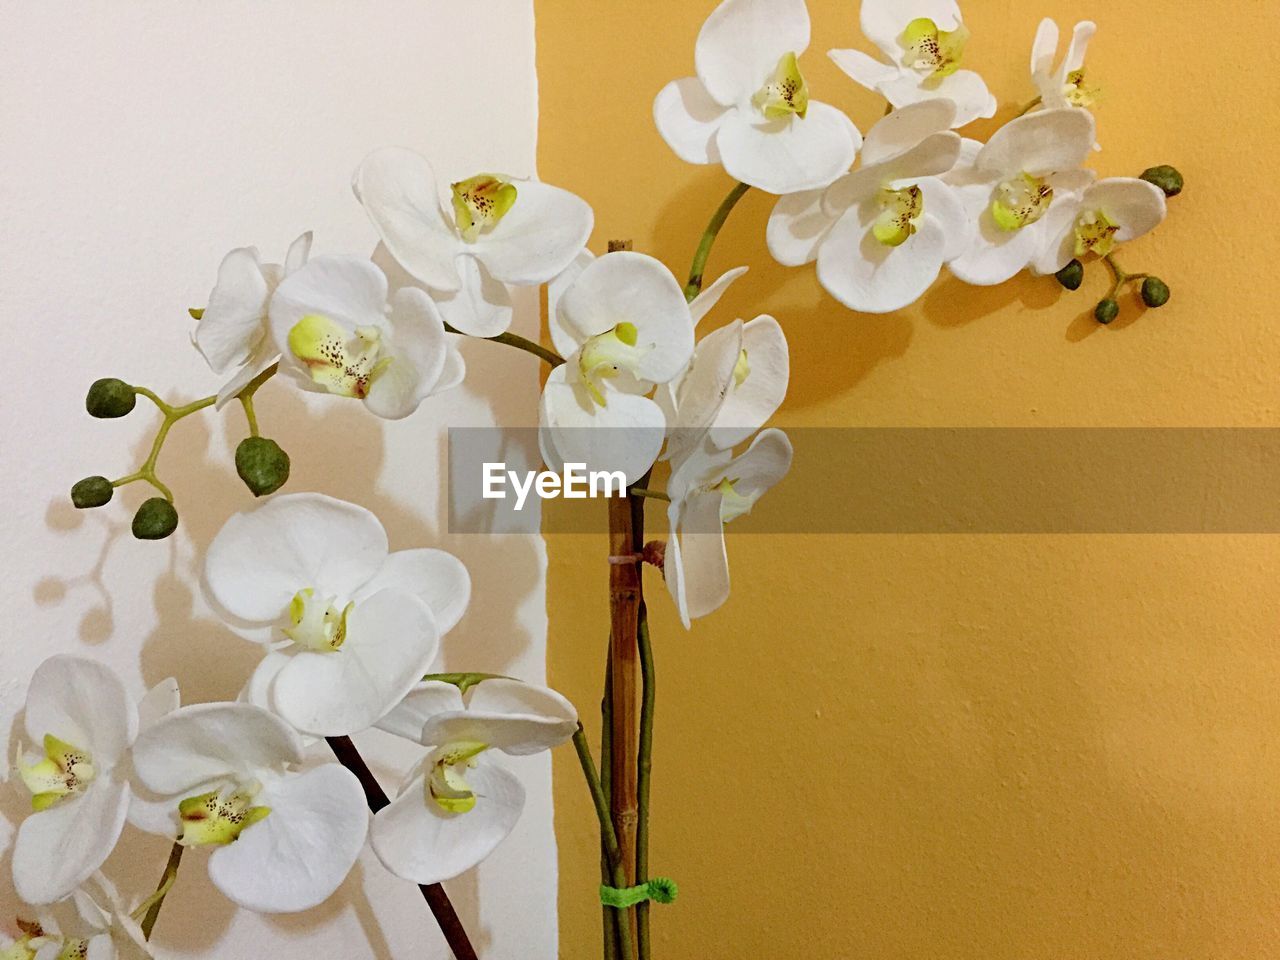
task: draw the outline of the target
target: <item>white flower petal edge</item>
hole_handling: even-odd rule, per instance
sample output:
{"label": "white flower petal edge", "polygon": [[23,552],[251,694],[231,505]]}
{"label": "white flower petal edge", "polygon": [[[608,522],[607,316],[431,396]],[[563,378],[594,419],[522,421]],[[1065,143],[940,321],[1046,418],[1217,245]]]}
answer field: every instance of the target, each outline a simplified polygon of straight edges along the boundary
{"label": "white flower petal edge", "polygon": [[[593,226],[593,212],[583,200],[567,191],[540,182],[485,175],[452,185],[456,212],[449,212],[443,203],[431,164],[422,156],[400,147],[377,149],[362,161],[353,178],[353,188],[388,252],[408,273],[427,287],[451,326],[466,334],[485,337],[501,334],[512,320],[510,296],[504,285],[536,285],[549,281],[567,267],[585,244]],[[496,207],[485,193],[480,222],[460,223],[458,211],[473,191],[505,190],[508,202]]]}
{"label": "white flower petal edge", "polygon": [[1043,252],[1032,264],[1032,272],[1040,274],[1056,273],[1074,257],[1083,257],[1089,253],[1104,255],[1111,252],[1115,245],[1135,239],[1155,228],[1164,220],[1167,210],[1165,193],[1153,184],[1135,178],[1108,178],[1092,184],[1071,203],[1064,203],[1051,219],[1046,229],[1047,239]]}
{"label": "white flower petal edge", "polygon": [[25,727],[29,741],[45,754],[40,760],[19,757],[21,777],[32,793],[34,811],[19,825],[13,851],[13,882],[19,898],[39,906],[63,899],[95,873],[110,854],[122,832],[129,806],[129,789],[122,770],[138,729],[138,713],[119,678],[103,664],[85,658],[57,655],[43,662],[32,677],[26,701]]}
{"label": "white flower petal edge", "polygon": [[204,581],[217,608],[253,627],[277,627],[285,639],[258,665],[241,698],[276,712],[302,732],[315,736],[348,735],[369,727],[387,713],[423,675],[438,649],[440,635],[461,618],[470,597],[470,578],[461,562],[443,551],[425,548],[388,554],[385,530],[369,510],[314,493],[282,496],[231,518],[209,546]]}
{"label": "white flower petal edge", "polygon": [[730,584],[723,524],[750,511],[757,500],[789,471],[793,449],[785,434],[776,428],[761,431],[742,455],[732,459],[729,453],[706,444],[675,467],[667,487],[671,500],[668,510],[669,535],[663,570],[667,585],[683,624],[688,628],[692,620],[710,614],[728,599]]}
{"label": "white flower petal edge", "polygon": [[810,20],[803,0],[723,0],[704,22],[695,47],[696,75],[667,83],[654,100],[654,118],[660,134],[683,161],[700,164],[720,163],[734,179],[778,195],[824,186],[852,164],[862,137],[845,115],[829,105],[812,100],[796,59],[809,47]]}
{"label": "white flower petal edge", "polygon": [[313,234],[306,232],[294,240],[288,250],[284,264],[263,264],[257,251],[254,247],[237,248],[226,255],[219,267],[217,280],[191,338],[215,374],[224,374],[236,368],[219,391],[215,406],[219,409],[242,390],[252,379],[276,361],[278,353],[268,333],[267,315],[271,296],[283,277],[299,269],[308,259]]}
{"label": "white flower petal edge", "polygon": [[[967,37],[958,5],[952,0],[863,0],[861,8],[861,27],[863,32],[881,51],[888,62],[882,62],[857,50],[841,49],[827,52],[833,62],[855,82],[886,97],[892,106],[901,107],[936,98],[952,100],[957,108],[950,125],[959,127],[981,117],[994,116],[997,102],[979,75],[968,69],[958,69]],[[909,25],[925,20],[933,22],[932,44],[923,48],[910,48],[903,43]]]}
{"label": "white flower petal edge", "polygon": [[354,774],[332,763],[302,773],[292,770],[303,759],[302,742],[288,725],[265,710],[245,703],[211,703],[182,708],[142,734],[135,747],[135,772],[141,786],[167,801],[172,809],[167,837],[177,836],[185,846],[210,846],[209,877],[225,896],[245,908],[266,913],[293,912],[308,909],[326,900],[347,876],[365,840],[368,818],[363,790]]}
{"label": "white flower petal edge", "polygon": [[271,334],[284,368],[303,389],[363,400],[369,411],[388,420],[409,416],[425,398],[450,386],[446,372],[450,349],[440,311],[422,289],[404,287],[390,294],[387,276],[372,262],[353,257],[331,256],[317,258],[280,284],[272,298],[270,309]]}
{"label": "white flower petal edge", "polygon": [[473,688],[466,703],[456,687],[435,681],[421,682],[389,718],[388,730],[410,733],[418,725],[417,741],[434,748],[416,769],[395,801],[375,816],[370,838],[374,851],[386,867],[399,876],[420,883],[435,883],[457,876],[485,859],[514,828],[524,803],[524,791],[518,779],[488,759],[491,748],[513,755],[527,755],[551,748],[571,738],[577,727],[577,714],[571,704],[552,690],[505,679],[488,679]]}

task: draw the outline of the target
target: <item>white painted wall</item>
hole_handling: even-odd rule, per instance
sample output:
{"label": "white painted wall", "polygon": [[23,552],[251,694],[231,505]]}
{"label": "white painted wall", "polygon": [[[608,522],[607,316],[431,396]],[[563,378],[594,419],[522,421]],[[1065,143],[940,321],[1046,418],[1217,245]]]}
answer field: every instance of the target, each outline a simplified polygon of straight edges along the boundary
{"label": "white painted wall", "polygon": [[[349,176],[368,149],[389,143],[419,148],[448,176],[495,169],[526,176],[534,171],[536,102],[532,0],[301,0],[90,4],[3,0],[0,13],[0,321],[7,375],[0,396],[0,565],[0,745],[13,746],[10,725],[31,672],[49,653],[74,651],[112,663],[136,692],[171,673],[181,677],[187,701],[231,698],[255,662],[256,650],[220,627],[200,597],[196,576],[202,551],[228,514],[251,502],[230,465],[244,427],[237,407],[195,417],[177,426],[160,464],[183,513],[179,535],[161,544],[135,542],[127,532],[132,509],[146,494],[130,487],[104,510],[73,511],[65,491],[82,475],[125,475],[142,459],[157,421],[145,402],[124,421],[94,421],[82,411],[84,389],[98,376],[118,376],[176,399],[206,395],[218,385],[188,341],[187,306],[203,304],[222,254],[236,245],[255,244],[273,260],[302,229],[316,230],[316,253],[370,251],[375,237],[349,190]],[[544,550],[540,539],[444,537],[441,456],[444,424],[532,423],[538,371],[524,356],[481,343],[468,345],[468,385],[397,425],[376,422],[353,402],[301,396],[276,383],[258,395],[261,423],[294,457],[293,490],[319,490],[369,506],[390,529],[393,548],[442,544],[467,560],[476,583],[472,610],[447,640],[443,668],[496,670],[542,680],[545,647]],[[159,949],[179,957],[444,957],[447,953],[413,886],[389,876],[370,854],[331,902],[307,915],[267,919],[236,910],[208,886],[199,853],[189,857],[156,931]],[[475,874],[447,885],[486,959],[555,957],[555,860],[547,757],[520,762],[531,800],[515,836]],[[149,890],[160,873],[169,846],[161,839],[131,834],[107,867],[131,894]],[[389,788],[412,753],[376,733],[360,738]],[[0,804],[0,851],[7,848],[24,801],[7,788]],[[0,922],[8,926],[17,912],[5,857],[0,863]],[[536,330],[536,300],[526,298],[518,327]]]}

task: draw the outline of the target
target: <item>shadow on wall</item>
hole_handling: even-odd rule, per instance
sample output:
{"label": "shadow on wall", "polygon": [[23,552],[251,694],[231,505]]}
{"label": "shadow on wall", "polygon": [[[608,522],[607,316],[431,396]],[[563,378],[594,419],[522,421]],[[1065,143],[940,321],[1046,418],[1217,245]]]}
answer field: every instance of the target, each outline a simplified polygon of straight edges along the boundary
{"label": "shadow on wall", "polygon": [[[445,534],[432,520],[446,516],[446,439],[442,417],[429,400],[410,421],[387,426],[356,403],[331,397],[308,404],[292,386],[275,382],[260,391],[258,408],[264,435],[278,439],[292,457],[291,478],[282,493],[318,491],[368,507],[387,528],[392,550],[431,545],[450,551],[464,562],[472,576],[472,601],[465,617],[444,639],[435,670],[478,670],[505,674],[536,639],[520,617],[521,608],[538,589],[544,572],[541,542],[529,537]],[[173,491],[180,514],[179,535],[151,547],[167,552],[168,563],[151,591],[157,625],[140,646],[141,675],[148,686],[173,675],[181,679],[184,704],[234,699],[263,654],[254,643],[237,636],[196,602],[201,558],[227,518],[255,502],[234,472],[234,449],[245,431],[238,403],[217,414],[211,411],[186,418],[172,430],[160,462],[160,476]],[[102,547],[84,574],[44,577],[34,589],[34,600],[45,607],[61,604],[72,591],[89,590],[100,599],[78,623],[78,638],[89,648],[109,642],[116,628],[115,608],[103,576],[116,545],[129,539],[131,511],[156,491],[142,483],[121,488],[112,504],[101,511],[78,512],[59,491],[46,510],[46,526],[66,532],[94,522],[103,526]],[[349,910],[357,917],[375,956],[391,958],[391,949],[370,901],[366,883],[394,881],[393,889],[377,895],[388,915],[422,909],[420,895],[411,884],[390,878],[367,849],[346,883],[323,906],[301,915],[270,918],[284,932],[321,928]],[[157,941],[166,950],[201,952],[212,950],[238,915],[236,906],[212,888],[198,851],[168,900],[173,921],[157,927]],[[138,900],[150,893],[168,850],[168,841],[129,828],[105,868],[127,898]],[[512,382],[490,344],[467,345],[468,361],[502,374],[473,378],[464,389],[478,397],[494,422],[520,422],[532,416],[506,386]],[[420,751],[413,745],[373,730],[357,738],[373,770],[391,794]],[[394,431],[396,445],[407,443],[424,471],[418,501],[391,496],[379,481],[388,465],[387,437]],[[473,872],[448,883],[450,895],[478,950],[483,953],[493,936],[481,926],[479,884]],[[21,791],[0,791],[0,815],[16,826],[29,810]],[[139,464],[147,457],[158,414],[147,408],[150,426],[132,453]],[[0,864],[6,901],[16,902],[10,884],[11,847]],[[221,440],[211,428],[213,415],[224,418],[228,440]],[[423,911],[424,938],[440,938]],[[20,737],[19,723],[11,731],[10,757]],[[330,759],[324,747],[311,749],[316,760]]]}

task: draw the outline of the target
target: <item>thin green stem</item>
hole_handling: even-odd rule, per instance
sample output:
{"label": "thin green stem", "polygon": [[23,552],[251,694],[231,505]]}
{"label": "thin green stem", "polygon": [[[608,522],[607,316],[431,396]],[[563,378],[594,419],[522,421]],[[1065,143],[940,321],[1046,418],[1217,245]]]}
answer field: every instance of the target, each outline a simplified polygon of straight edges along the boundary
{"label": "thin green stem", "polygon": [[[612,777],[612,646],[607,643],[607,653],[601,711],[602,726],[601,741],[600,783],[606,811],[611,803]],[[616,910],[602,904],[603,939],[605,960],[619,960],[618,928],[624,917]],[[602,822],[600,839],[601,845],[601,866],[602,882],[612,884],[612,868],[606,848],[605,827]],[[611,818],[608,830],[613,830]]]}
{"label": "thin green stem", "polygon": [[[546,362],[553,368],[562,364],[566,361],[556,352],[522,336],[507,332],[492,337],[476,338],[511,346],[534,355]],[[447,332],[468,336],[450,325],[446,322],[445,327]]]}
{"label": "thin green stem", "polygon": [[[621,858],[621,854],[609,807],[609,802],[604,792],[600,776],[594,763],[584,730],[580,723],[572,739],[599,820],[604,851],[609,862],[612,887],[621,889],[628,886]],[[623,913],[617,912],[616,932],[623,960],[630,960],[633,956],[630,928]],[[605,910],[615,910],[606,906]]]}
{"label": "thin green stem", "polygon": [[687,283],[684,289],[686,300],[692,301],[702,289],[704,272],[710,253],[720,231],[734,207],[750,188],[746,183],[736,183],[712,216],[701,238],[692,263]]}
{"label": "thin green stem", "polygon": [[241,394],[239,398],[241,404],[244,412],[251,438],[260,436],[258,423],[253,403],[253,399],[252,395]]}
{"label": "thin green stem", "polygon": [[161,879],[154,894],[146,900],[134,911],[134,915],[142,914],[140,925],[144,938],[149,941],[165,900],[176,879],[184,848],[180,842],[174,842]]}
{"label": "thin green stem", "polygon": [[[656,703],[656,673],[648,626],[646,604],[641,600],[638,613],[638,645],[642,685],[637,776],[638,817],[636,837],[636,885],[643,884],[648,880],[649,808],[651,778],[654,718]],[[638,960],[650,960],[649,902],[637,904],[637,936]]]}
{"label": "thin green stem", "polygon": [[1115,299],[1121,288],[1126,284],[1146,279],[1150,274],[1144,273],[1128,273],[1121,268],[1113,254],[1107,254],[1101,257],[1113,274],[1114,282],[1109,295],[1109,299]]}

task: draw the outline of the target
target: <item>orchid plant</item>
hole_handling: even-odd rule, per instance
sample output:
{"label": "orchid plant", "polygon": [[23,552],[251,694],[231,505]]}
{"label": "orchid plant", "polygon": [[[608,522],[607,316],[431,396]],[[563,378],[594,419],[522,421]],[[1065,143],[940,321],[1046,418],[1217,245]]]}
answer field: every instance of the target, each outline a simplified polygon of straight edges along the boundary
{"label": "orchid plant", "polygon": [[[237,702],[179,705],[179,681],[168,679],[135,703],[122,680],[91,658],[52,656],[31,678],[14,778],[31,802],[12,851],[14,888],[28,907],[2,960],[151,957],[150,936],[187,850],[204,847],[213,886],[242,908],[269,913],[307,911],[337,890],[367,842],[388,871],[417,885],[460,960],[477,956],[441,884],[474,867],[501,843],[519,819],[525,791],[493,755],[535,753],[573,741],[594,804],[602,846],[605,958],[648,960],[654,951],[648,904],[673,900],[675,883],[650,875],[647,843],[655,697],[642,568],[655,566],[685,627],[721,608],[731,593],[725,529],[787,475],[794,451],[784,432],[766,426],[785,398],[790,373],[785,317],[758,316],[697,330],[745,266],[703,284],[716,235],[740,198],[752,188],[777,196],[760,240],[784,266],[816,263],[818,281],[844,308],[865,314],[900,310],[924,295],[944,269],[966,284],[1001,284],[1026,271],[1078,289],[1087,263],[1106,263],[1114,281],[1094,314],[1105,325],[1118,315],[1120,290],[1135,283],[1147,307],[1163,306],[1170,292],[1159,278],[1120,269],[1115,250],[1159,225],[1183,181],[1172,166],[1101,180],[1085,165],[1095,157],[1094,86],[1083,65],[1094,23],[1078,23],[1065,58],[1056,65],[1058,26],[1046,19],[1033,39],[1033,99],[983,141],[956,131],[997,113],[996,100],[968,60],[971,35],[954,0],[863,0],[860,25],[881,58],[846,48],[828,53],[845,74],[889,102],[865,136],[840,110],[811,97],[801,61],[812,41],[804,0],[724,0],[708,15],[693,52],[694,76],[674,80],[655,95],[654,122],[671,149],[688,163],[720,165],[735,182],[709,223],[684,283],[661,261],[618,242],[602,257],[586,249],[594,218],[588,204],[562,188],[488,172],[440,185],[427,158],[397,147],[373,151],[354,172],[353,189],[381,240],[371,256],[313,252],[310,232],[291,242],[281,264],[265,263],[251,246],[227,253],[191,338],[221,384],[214,394],[182,405],[115,378],[94,382],[85,403],[93,417],[124,417],[145,397],[163,416],[148,459],[127,477],[87,477],[71,489],[76,508],[101,507],[135,481],[155,489],[133,516],[135,537],[162,540],[178,527],[177,497],[157,476],[157,458],[173,425],[201,410],[239,401],[248,422],[234,465],[253,496],[270,498],[226,519],[203,559],[202,582],[228,632],[262,647]],[[368,509],[311,491],[272,496],[289,478],[289,458],[279,443],[260,434],[254,401],[269,379],[360,404],[374,417],[401,419],[465,378],[459,338],[478,337],[524,351],[549,367],[537,413],[542,456],[553,470],[571,462],[623,473],[627,490],[608,501],[610,634],[600,771],[573,704],[541,685],[480,673],[432,673],[441,638],[466,615],[472,580],[459,559],[431,546],[390,553],[385,528]],[[100,869],[128,827],[170,838],[173,848],[154,896],[128,909]],[[349,738],[376,726],[421,748],[394,797],[388,797]],[[511,333],[513,286],[548,286],[548,346]],[[647,500],[666,503],[667,539],[643,542]],[[338,762],[320,762],[321,739]]]}

